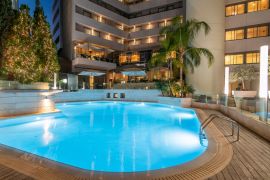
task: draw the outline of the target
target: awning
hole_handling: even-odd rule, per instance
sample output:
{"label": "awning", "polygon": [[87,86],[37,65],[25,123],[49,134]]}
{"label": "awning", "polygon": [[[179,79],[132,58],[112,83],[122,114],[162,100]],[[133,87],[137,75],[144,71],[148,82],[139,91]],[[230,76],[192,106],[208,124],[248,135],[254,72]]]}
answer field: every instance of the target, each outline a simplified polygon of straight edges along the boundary
{"label": "awning", "polygon": [[81,71],[83,72],[79,73],[79,75],[86,76],[101,76],[105,74],[104,72],[94,71]]}
{"label": "awning", "polygon": [[146,76],[146,72],[141,70],[136,70],[138,71],[122,71],[121,73],[127,76]]}

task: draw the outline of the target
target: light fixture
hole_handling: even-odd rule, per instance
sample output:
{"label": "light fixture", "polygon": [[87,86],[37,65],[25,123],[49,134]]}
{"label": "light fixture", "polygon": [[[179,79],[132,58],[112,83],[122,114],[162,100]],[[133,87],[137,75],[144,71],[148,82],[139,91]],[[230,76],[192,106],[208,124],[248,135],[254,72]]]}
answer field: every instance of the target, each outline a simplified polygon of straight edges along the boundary
{"label": "light fixture", "polygon": [[63,79],[63,83],[67,84],[65,83],[67,83],[67,79]]}
{"label": "light fixture", "polygon": [[229,74],[230,72],[229,67],[225,67],[225,84],[224,89],[224,93],[227,97],[229,94]]}
{"label": "light fixture", "polygon": [[261,46],[260,51],[260,82],[259,97],[262,98],[267,98],[268,96],[268,49],[269,49],[268,45],[264,45],[266,46]]}

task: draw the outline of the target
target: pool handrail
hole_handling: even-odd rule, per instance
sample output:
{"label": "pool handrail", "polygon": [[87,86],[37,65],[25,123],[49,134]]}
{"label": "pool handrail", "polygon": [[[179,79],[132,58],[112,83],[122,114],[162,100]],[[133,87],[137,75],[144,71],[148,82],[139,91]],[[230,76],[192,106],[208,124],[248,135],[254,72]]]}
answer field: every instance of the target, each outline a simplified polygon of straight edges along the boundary
{"label": "pool handrail", "polygon": [[204,120],[206,121],[202,122],[200,129],[200,135],[204,134],[203,133],[203,131],[211,122],[217,118],[219,118],[226,121],[231,123],[231,125],[232,131],[231,136],[234,136],[235,132],[235,125],[237,129],[237,137],[236,141],[239,141],[239,130],[240,132],[239,124],[235,121],[230,118],[220,115],[216,114],[211,114]]}

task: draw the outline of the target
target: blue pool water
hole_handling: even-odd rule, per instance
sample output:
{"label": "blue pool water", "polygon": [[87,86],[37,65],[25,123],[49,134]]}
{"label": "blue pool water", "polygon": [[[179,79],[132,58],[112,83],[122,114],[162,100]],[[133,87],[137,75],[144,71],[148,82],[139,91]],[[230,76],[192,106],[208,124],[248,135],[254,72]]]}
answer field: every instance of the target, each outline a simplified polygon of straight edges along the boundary
{"label": "blue pool water", "polygon": [[152,103],[118,102],[85,102],[81,103],[75,103],[57,104],[57,108],[62,112],[50,114],[27,116],[0,121],[0,143],[12,147],[63,163],[73,166],[89,170],[105,171],[110,172],[126,172],[147,171],[170,167],[182,164],[187,162],[193,160],[203,154],[207,147],[207,143],[202,146],[199,135],[200,123],[193,110]]}

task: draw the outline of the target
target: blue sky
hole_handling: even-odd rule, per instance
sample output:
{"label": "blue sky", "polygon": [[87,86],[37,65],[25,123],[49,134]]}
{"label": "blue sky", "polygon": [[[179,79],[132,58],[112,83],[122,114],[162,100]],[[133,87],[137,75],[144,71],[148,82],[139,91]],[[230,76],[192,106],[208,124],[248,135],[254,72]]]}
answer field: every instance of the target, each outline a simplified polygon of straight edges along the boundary
{"label": "blue sky", "polygon": [[[45,14],[47,16],[47,20],[51,25],[52,23],[52,19],[51,6],[52,0],[41,0],[41,4],[44,10]],[[33,12],[35,8],[35,0],[19,0],[19,4],[21,5],[22,4],[26,4],[30,7],[32,16],[33,14]]]}

